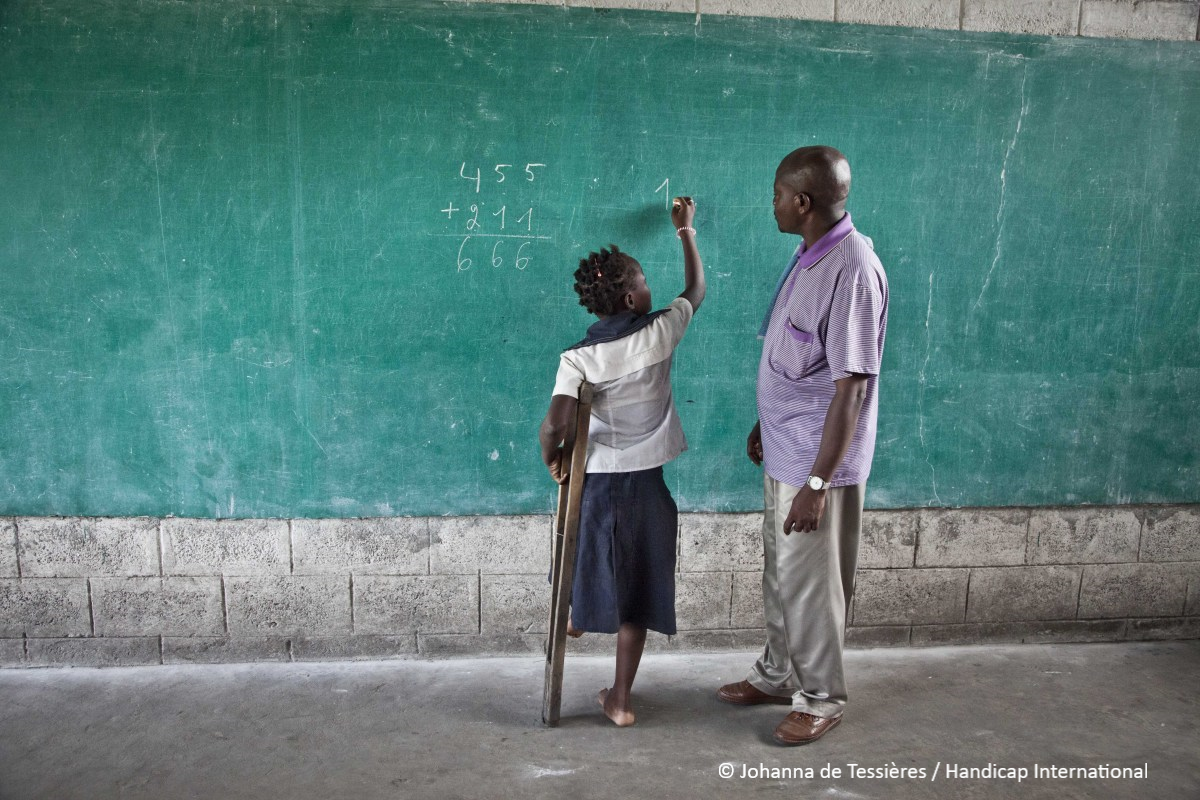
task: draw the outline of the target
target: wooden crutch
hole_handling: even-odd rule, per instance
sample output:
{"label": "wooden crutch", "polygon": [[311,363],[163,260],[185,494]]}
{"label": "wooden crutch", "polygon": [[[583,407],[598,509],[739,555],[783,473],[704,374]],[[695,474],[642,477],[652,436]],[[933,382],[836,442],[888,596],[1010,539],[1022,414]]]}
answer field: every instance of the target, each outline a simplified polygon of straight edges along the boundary
{"label": "wooden crutch", "polygon": [[579,528],[582,493],[586,470],[586,458],[593,392],[593,384],[585,382],[580,386],[577,410],[564,439],[564,459],[570,464],[568,482],[560,485],[552,548],[551,597],[546,658],[542,721],[548,726],[555,726],[559,723],[568,618],[573,586],[577,539]]}

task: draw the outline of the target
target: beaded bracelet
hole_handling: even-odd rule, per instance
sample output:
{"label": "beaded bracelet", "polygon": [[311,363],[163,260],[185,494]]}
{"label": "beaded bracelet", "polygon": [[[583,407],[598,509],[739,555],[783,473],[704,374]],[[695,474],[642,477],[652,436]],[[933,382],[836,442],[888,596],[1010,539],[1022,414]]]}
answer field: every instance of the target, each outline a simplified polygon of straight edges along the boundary
{"label": "beaded bracelet", "polygon": [[682,232],[686,231],[690,232],[694,237],[697,233],[696,229],[690,226],[685,226],[683,227],[677,228],[677,237],[682,239]]}

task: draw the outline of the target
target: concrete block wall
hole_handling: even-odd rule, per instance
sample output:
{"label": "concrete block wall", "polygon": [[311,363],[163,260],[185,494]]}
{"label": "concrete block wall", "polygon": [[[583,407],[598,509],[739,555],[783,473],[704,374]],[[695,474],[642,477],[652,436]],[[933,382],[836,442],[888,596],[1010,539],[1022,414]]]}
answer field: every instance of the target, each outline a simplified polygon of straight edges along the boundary
{"label": "concrete block wall", "polygon": [[675,12],[694,16],[701,25],[705,17],[737,15],[952,30],[1005,32],[1057,36],[1200,41],[1200,0],[459,0],[463,2],[513,2],[555,6]]}
{"label": "concrete block wall", "polygon": [[[545,516],[310,520],[209,520],[126,518],[0,518],[0,666],[118,665],[381,658],[543,653],[548,614],[551,517]],[[1126,507],[867,511],[848,633],[850,646],[1200,638],[1200,506]],[[756,514],[683,514],[678,543],[677,604],[679,632],[674,638],[651,634],[650,651],[757,650],[763,643],[760,516]],[[572,653],[612,652],[615,637],[594,635],[569,644]]]}

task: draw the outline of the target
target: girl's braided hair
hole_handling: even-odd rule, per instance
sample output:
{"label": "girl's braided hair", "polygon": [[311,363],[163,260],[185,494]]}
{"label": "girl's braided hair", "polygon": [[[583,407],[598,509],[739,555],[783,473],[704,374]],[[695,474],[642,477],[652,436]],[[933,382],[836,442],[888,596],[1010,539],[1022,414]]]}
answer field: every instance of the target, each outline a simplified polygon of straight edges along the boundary
{"label": "girl's braided hair", "polygon": [[620,300],[632,287],[637,262],[633,258],[619,250],[617,246],[610,244],[607,250],[602,248],[598,253],[593,252],[583,259],[574,274],[574,288],[580,299],[580,304],[593,314],[609,316],[624,310]]}

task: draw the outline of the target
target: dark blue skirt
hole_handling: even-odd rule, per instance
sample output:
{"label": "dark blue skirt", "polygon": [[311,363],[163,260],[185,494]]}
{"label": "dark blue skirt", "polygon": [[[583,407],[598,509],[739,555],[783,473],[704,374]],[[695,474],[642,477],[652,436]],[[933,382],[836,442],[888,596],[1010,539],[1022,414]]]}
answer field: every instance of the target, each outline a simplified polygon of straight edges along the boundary
{"label": "dark blue skirt", "polygon": [[663,479],[662,466],[647,470],[621,473],[589,473],[584,483],[571,610],[572,623],[578,630],[614,634],[624,622],[669,635],[676,634],[675,595],[676,542],[678,533],[677,507]]}

